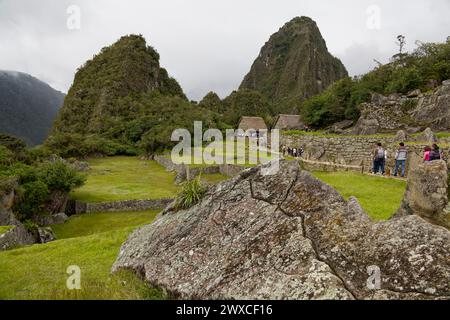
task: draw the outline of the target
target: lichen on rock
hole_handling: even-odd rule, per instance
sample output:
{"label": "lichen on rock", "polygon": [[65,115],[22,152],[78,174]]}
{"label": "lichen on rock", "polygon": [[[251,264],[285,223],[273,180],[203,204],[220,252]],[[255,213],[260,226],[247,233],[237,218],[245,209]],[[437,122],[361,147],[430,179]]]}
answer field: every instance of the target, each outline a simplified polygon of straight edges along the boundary
{"label": "lichen on rock", "polygon": [[[433,225],[417,216],[409,216],[378,223],[372,222],[354,197],[347,202],[338,192],[300,168],[297,162],[280,161],[280,171],[273,175],[262,175],[262,167],[249,169],[232,179],[210,189],[201,203],[187,210],[160,215],[156,221],[135,231],[123,245],[112,270],[131,269],[152,285],[163,288],[174,297],[190,299],[449,299],[450,262],[448,256],[450,245],[450,233],[447,229]],[[379,271],[379,287],[374,288],[368,285],[373,275],[368,271],[370,266]]]}

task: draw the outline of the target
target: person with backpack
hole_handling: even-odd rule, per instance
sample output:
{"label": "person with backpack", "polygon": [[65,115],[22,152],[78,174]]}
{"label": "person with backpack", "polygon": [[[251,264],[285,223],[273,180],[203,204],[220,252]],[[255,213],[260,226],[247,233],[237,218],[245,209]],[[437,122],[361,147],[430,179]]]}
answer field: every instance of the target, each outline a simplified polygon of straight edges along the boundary
{"label": "person with backpack", "polygon": [[442,157],[440,149],[438,145],[437,144],[433,144],[431,148],[431,149],[429,157],[429,161],[440,160],[441,160]]}
{"label": "person with backpack", "polygon": [[398,174],[399,169],[401,168],[401,177],[405,177],[405,173],[406,163],[408,153],[407,148],[406,148],[404,143],[403,142],[399,144],[400,146],[396,152],[395,157],[396,164],[395,162],[394,176],[397,176]]}
{"label": "person with backpack", "polygon": [[381,143],[378,143],[376,148],[374,149],[373,156],[373,173],[376,174],[380,171],[383,176],[385,174],[385,170],[386,152],[383,147]]}

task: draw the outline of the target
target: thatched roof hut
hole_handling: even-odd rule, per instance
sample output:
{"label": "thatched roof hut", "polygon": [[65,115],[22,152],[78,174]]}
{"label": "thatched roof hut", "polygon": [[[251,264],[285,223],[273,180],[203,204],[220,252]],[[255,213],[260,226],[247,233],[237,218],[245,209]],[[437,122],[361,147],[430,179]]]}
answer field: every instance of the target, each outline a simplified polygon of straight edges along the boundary
{"label": "thatched roof hut", "polygon": [[259,117],[248,117],[244,116],[240,119],[238,128],[244,130],[244,131],[251,130],[267,130],[268,128],[263,118]]}
{"label": "thatched roof hut", "polygon": [[290,115],[280,114],[277,119],[274,129],[285,130],[301,130],[305,128],[305,126],[301,119],[300,115]]}
{"label": "thatched roof hut", "polygon": [[255,133],[255,134],[250,134],[250,136],[252,136],[256,134],[257,130],[258,131],[262,131],[260,133],[262,134],[267,133],[268,128],[263,118],[259,117],[252,117],[242,116],[239,122],[238,129],[242,129],[245,133],[250,131]]}

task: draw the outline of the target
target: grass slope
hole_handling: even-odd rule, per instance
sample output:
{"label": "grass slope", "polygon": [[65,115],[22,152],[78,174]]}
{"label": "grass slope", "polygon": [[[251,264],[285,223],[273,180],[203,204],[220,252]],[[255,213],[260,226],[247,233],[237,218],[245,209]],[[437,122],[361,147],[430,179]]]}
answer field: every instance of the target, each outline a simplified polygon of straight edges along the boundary
{"label": "grass slope", "polygon": [[126,212],[104,213],[97,213],[72,216],[68,222],[64,224],[51,226],[58,240],[59,239],[63,239],[86,236],[123,229],[125,227],[136,227],[145,224],[151,223],[159,211],[145,211],[141,212]]}
{"label": "grass slope", "polygon": [[0,235],[1,235],[7,232],[13,228],[12,226],[0,226]]}
{"label": "grass slope", "polygon": [[[223,163],[241,165],[247,167],[254,167],[261,163],[264,163],[276,159],[276,155],[265,149],[258,150],[255,142],[251,147],[248,141],[239,141],[235,142],[223,142],[223,144],[214,144],[199,148],[193,148],[191,156],[180,155],[177,162],[187,164],[193,168],[200,168],[218,165],[218,164]],[[205,154],[215,158],[214,159],[213,163],[206,163],[204,158]],[[215,162],[216,156],[217,156],[220,163]],[[171,155],[166,155],[167,158],[171,158]]]}
{"label": "grass slope", "polygon": [[202,174],[201,177],[202,181],[208,184],[217,184],[223,181],[230,179],[231,178],[220,173],[215,173],[213,174]]}
{"label": "grass slope", "polygon": [[377,221],[381,220],[385,220],[391,217],[399,207],[406,188],[406,182],[401,180],[383,178],[355,173],[343,172],[335,172],[331,173],[321,172],[312,173],[319,179],[332,186],[347,199],[351,196],[355,196],[371,218]]}
{"label": "grass slope", "polygon": [[107,158],[94,159],[89,161],[91,168],[86,184],[72,193],[72,198],[78,200],[89,202],[154,199],[167,198],[174,198],[179,189],[174,183],[175,175],[167,171],[161,166],[154,161],[144,161],[140,160],[136,157],[111,157]]}
{"label": "grass slope", "polygon": [[[159,291],[148,287],[133,274],[129,272],[122,272],[114,276],[110,276],[110,269],[118,254],[121,245],[137,225],[149,223],[155,215],[156,212],[102,213],[73,217],[65,224],[54,228],[61,240],[49,243],[30,246],[8,251],[0,252],[0,299],[161,299],[164,295]],[[66,272],[67,268],[75,264],[81,268],[81,284],[82,290],[67,290],[66,281],[69,276]],[[107,232],[101,232],[105,230],[112,230]]]}

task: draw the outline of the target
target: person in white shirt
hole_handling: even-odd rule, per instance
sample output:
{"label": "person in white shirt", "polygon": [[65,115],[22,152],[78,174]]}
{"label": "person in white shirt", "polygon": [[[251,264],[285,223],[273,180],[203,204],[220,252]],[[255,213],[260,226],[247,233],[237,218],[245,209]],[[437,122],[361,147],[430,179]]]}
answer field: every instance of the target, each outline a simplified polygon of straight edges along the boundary
{"label": "person in white shirt", "polygon": [[406,148],[404,143],[400,143],[400,147],[399,148],[396,152],[395,157],[396,162],[394,172],[394,176],[397,176],[400,168],[401,168],[401,177],[405,177],[406,159],[407,161],[408,152],[407,148]]}

